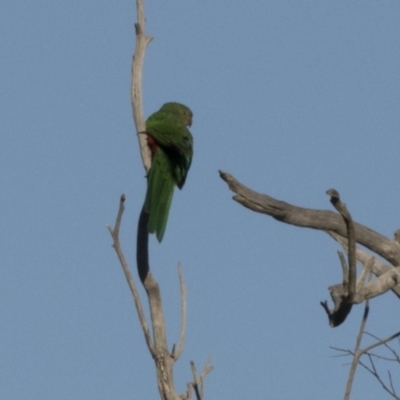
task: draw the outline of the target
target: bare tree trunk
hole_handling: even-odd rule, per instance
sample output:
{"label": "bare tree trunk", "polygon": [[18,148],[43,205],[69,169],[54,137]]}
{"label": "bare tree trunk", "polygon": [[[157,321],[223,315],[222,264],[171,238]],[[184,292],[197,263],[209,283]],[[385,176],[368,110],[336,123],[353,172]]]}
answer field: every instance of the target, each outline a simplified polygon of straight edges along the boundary
{"label": "bare tree trunk", "polygon": [[[196,374],[195,363],[191,362],[193,381],[187,385],[187,390],[182,395],[176,392],[173,375],[173,367],[183,350],[185,337],[186,321],[186,286],[183,279],[182,266],[178,265],[181,295],[181,327],[178,345],[170,351],[168,347],[165,322],[159,285],[154,278],[150,270],[148,248],[149,235],[148,228],[148,214],[142,209],[139,219],[137,234],[137,254],[136,254],[138,274],[147,296],[149,305],[152,333],[150,331],[136,286],[128,265],[125,259],[119,240],[119,232],[125,205],[125,196],[122,194],[116,221],[114,228],[108,227],[113,240],[113,245],[121,264],[131,292],[148,349],[155,362],[158,388],[161,400],[178,400],[191,399],[194,393],[197,400],[203,399],[204,378],[212,369],[209,358],[200,376]],[[145,21],[143,0],[136,0],[138,21],[135,25],[136,39],[136,45],[132,65],[132,85],[131,92],[133,116],[138,134],[139,145],[144,168],[147,174],[151,166],[151,160],[149,148],[147,144],[145,132],[145,124],[143,116],[142,97],[142,70],[145,51],[152,38],[145,35]]]}

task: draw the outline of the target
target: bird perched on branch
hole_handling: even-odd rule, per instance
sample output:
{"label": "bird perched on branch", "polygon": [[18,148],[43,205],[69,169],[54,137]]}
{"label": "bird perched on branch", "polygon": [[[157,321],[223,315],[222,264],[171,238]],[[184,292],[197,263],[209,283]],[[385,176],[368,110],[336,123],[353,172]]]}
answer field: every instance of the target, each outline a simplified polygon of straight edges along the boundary
{"label": "bird perched on branch", "polygon": [[148,229],[149,233],[155,233],[159,243],[163,239],[173,195],[175,184],[181,190],[184,184],[191,164],[193,153],[193,138],[187,126],[191,126],[193,114],[187,106],[179,103],[171,102],[165,104],[147,119],[146,124],[147,141],[151,151],[152,163],[147,177],[148,183],[144,207],[144,211],[149,214]]}

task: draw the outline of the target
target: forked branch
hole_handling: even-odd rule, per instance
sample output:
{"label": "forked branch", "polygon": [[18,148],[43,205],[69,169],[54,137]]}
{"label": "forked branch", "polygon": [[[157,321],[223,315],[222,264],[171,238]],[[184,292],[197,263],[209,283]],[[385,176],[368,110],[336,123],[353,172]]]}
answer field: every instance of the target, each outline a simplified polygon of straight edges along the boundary
{"label": "forked branch", "polygon": [[[384,390],[391,395],[394,399],[398,400],[400,399],[396,393],[390,372],[388,374],[389,383],[385,383],[375,364],[375,360],[393,361],[400,365],[400,356],[388,343],[400,337],[400,331],[384,339],[380,339],[375,336],[365,332],[366,324],[369,312],[369,303],[367,299],[365,306],[365,310],[357,337],[356,344],[354,351],[345,349],[332,347],[333,349],[342,353],[346,356],[352,356],[353,359],[349,373],[344,400],[349,400],[351,397],[351,392],[357,366],[360,365],[374,376],[381,385]],[[374,343],[362,349],[361,347],[361,343],[364,333],[378,340]],[[393,357],[385,357],[376,353],[372,353],[371,351],[379,347],[385,347]],[[362,356],[366,356],[369,361],[363,361]]]}
{"label": "forked branch", "polygon": [[[156,364],[157,380],[160,395],[162,400],[179,400],[190,394],[178,395],[175,390],[173,376],[173,365],[183,351],[186,322],[186,288],[183,278],[182,269],[179,265],[179,275],[181,291],[181,327],[178,345],[170,354],[168,347],[165,322],[159,286],[150,271],[148,245],[149,240],[148,223],[148,216],[143,207],[138,221],[137,240],[137,251],[136,255],[138,274],[148,297],[153,336],[151,337],[136,288],[120,246],[118,234],[124,207],[125,197],[122,195],[115,228],[109,230],[114,240],[114,245],[132,293],[149,350]],[[133,116],[137,133],[145,132],[142,102],[142,74],[145,51],[152,38],[145,35],[145,21],[143,0],[137,0],[137,21],[135,25],[136,45],[132,63],[132,77],[131,96]],[[150,171],[151,163],[150,151],[146,139],[146,135],[138,134],[141,156],[146,173]]]}
{"label": "forked branch", "polygon": [[348,211],[346,206],[340,199],[339,193],[334,189],[328,189],[327,194],[331,197],[330,201],[343,218],[346,226],[348,241],[348,267],[342,253],[339,253],[343,272],[343,280],[342,284],[336,285],[329,287],[332,299],[334,302],[334,309],[330,310],[326,301],[320,303],[325,310],[328,316],[330,326],[336,327],[343,323],[349,314],[354,303],[354,299],[356,292],[356,245],[354,225],[350,214]]}
{"label": "forked branch", "polygon": [[131,291],[140,322],[145,338],[146,343],[151,353],[151,354],[155,354],[154,344],[151,339],[148,325],[145,316],[138,292],[130,271],[129,267],[122,250],[120,243],[119,236],[119,232],[121,224],[125,201],[125,195],[122,195],[120,199],[120,203],[115,225],[114,228],[107,227],[113,239],[113,245],[112,245],[116,252],[123,270],[125,276],[129,287]]}
{"label": "forked branch", "polygon": [[[325,231],[330,231],[346,238],[347,234],[346,226],[341,216],[331,211],[310,209],[296,206],[276,199],[267,195],[258,193],[246,187],[238,181],[230,174],[220,171],[220,176],[228,185],[230,190],[235,192],[233,199],[247,208],[253,211],[269,215],[279,221],[300,227],[308,228]],[[355,235],[357,243],[362,245],[384,258],[394,266],[400,265],[400,247],[399,243],[384,236],[363,225],[354,222]]]}
{"label": "forked branch", "polygon": [[[347,306],[342,305],[342,311],[350,312],[349,304],[354,304],[376,296],[391,290],[400,298],[400,274],[397,267],[400,263],[400,233],[396,232],[394,240],[386,237],[361,224],[352,221],[348,214],[339,215],[331,211],[310,209],[296,206],[264,194],[258,193],[246,187],[228,173],[220,171],[220,176],[234,193],[233,199],[250,210],[268,215],[279,221],[296,226],[320,230],[328,233],[346,249],[349,255],[349,264],[353,267],[348,269],[344,262],[342,262],[344,276],[341,284],[332,286],[335,304],[341,305],[345,297]],[[357,259],[369,270],[379,278],[365,285],[356,284],[356,272],[355,265]],[[390,265],[385,265],[370,255],[355,247],[355,243],[359,243],[388,261]],[[331,321],[333,325],[337,326],[343,316],[344,318],[347,312],[342,312],[336,321]],[[331,196],[334,201],[337,193],[332,191]],[[366,276],[363,271],[362,276]]]}

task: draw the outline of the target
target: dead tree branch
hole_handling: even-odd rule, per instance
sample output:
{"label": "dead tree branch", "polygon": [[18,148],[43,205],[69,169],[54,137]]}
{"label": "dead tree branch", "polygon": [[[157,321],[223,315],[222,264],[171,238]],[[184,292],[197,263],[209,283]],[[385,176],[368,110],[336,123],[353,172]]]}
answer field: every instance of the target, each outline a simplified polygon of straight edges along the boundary
{"label": "dead tree branch", "polygon": [[339,253],[343,272],[343,279],[342,284],[336,285],[329,287],[331,297],[334,302],[334,311],[330,310],[326,301],[320,303],[325,310],[328,316],[330,326],[336,327],[344,322],[351,310],[356,292],[356,244],[354,226],[350,213],[348,211],[346,206],[340,199],[339,193],[334,189],[330,189],[326,192],[331,198],[331,202],[340,214],[345,222],[348,239],[348,267],[342,253]]}
{"label": "dead tree branch", "polygon": [[145,338],[146,343],[151,353],[151,354],[155,354],[154,344],[151,339],[148,325],[144,314],[143,309],[138,292],[130,271],[129,267],[127,263],[120,244],[119,237],[119,232],[121,224],[123,212],[124,212],[125,195],[122,195],[120,199],[119,211],[118,212],[114,229],[109,226],[107,227],[113,239],[113,247],[116,252],[120,262],[133,297],[135,306],[139,317],[140,322]]}
{"label": "dead tree branch", "polygon": [[[114,229],[110,227],[107,227],[113,239],[113,246],[118,256],[134,300],[135,305],[148,348],[156,364],[158,387],[162,400],[176,400],[182,398],[175,391],[173,377],[173,366],[183,349],[186,321],[186,288],[181,267],[179,273],[181,289],[181,313],[182,317],[180,338],[177,351],[170,354],[168,349],[165,323],[159,286],[149,270],[143,282],[148,297],[153,334],[152,339],[137,289],[122,250],[119,239],[119,232],[124,210],[125,196],[122,195]],[[147,224],[141,225],[146,227],[145,232],[140,232],[140,221],[138,236],[148,242]],[[138,256],[138,260],[145,263],[148,269],[148,258]],[[147,246],[145,251],[139,252],[142,256],[148,253]]]}
{"label": "dead tree branch", "polygon": [[200,375],[197,375],[197,371],[195,365],[193,361],[190,362],[193,376],[193,380],[188,386],[187,392],[182,396],[182,400],[192,399],[192,394],[194,393],[196,397],[196,400],[200,400],[204,399],[204,385],[205,377],[214,369],[211,365],[211,357],[208,357],[205,365]]}
{"label": "dead tree branch", "polygon": [[[373,335],[365,332],[365,328],[368,312],[368,302],[367,300],[363,318],[357,339],[356,346],[354,351],[337,348],[332,349],[342,352],[345,355],[351,355],[353,358],[346,389],[345,400],[350,399],[351,388],[354,380],[355,371],[358,364],[374,376],[381,385],[384,390],[396,400],[400,400],[400,398],[397,394],[393,383],[390,371],[388,371],[388,376],[389,384],[385,383],[375,364],[375,359],[377,360],[381,359],[387,361],[393,361],[400,364],[400,357],[395,350],[387,344],[400,336],[400,331],[384,339],[380,339]],[[371,350],[381,346],[385,347],[395,357],[389,358],[376,354],[371,353]],[[361,348],[361,341],[364,333],[378,340],[376,342],[362,349]],[[366,356],[369,363],[362,361],[362,356]]]}
{"label": "dead tree branch", "polygon": [[[185,341],[186,319],[186,285],[184,281],[182,268],[180,264],[178,266],[181,294],[181,324],[179,341],[176,350],[175,346],[170,354],[168,347],[165,322],[159,285],[154,278],[150,270],[148,254],[148,238],[149,234],[147,229],[148,215],[142,208],[138,224],[137,243],[137,266],[139,275],[142,283],[148,296],[153,333],[155,352],[150,352],[156,362],[159,391],[165,399],[175,399],[177,395],[175,392],[173,380],[173,365],[182,353]],[[168,393],[172,393],[172,397],[167,397]]]}
{"label": "dead tree branch", "polygon": [[[231,174],[220,171],[220,176],[234,193],[233,199],[247,208],[256,212],[266,214],[281,222],[301,227],[325,231],[330,231],[338,234],[343,237],[347,238],[347,233],[345,224],[341,216],[331,211],[310,209],[299,207],[273,198],[267,195],[258,193],[248,188],[239,182]],[[400,265],[400,244],[376,232],[369,228],[355,222],[354,225],[356,242],[364,246],[387,260],[394,266]]]}
{"label": "dead tree branch", "polygon": [[361,343],[369,313],[369,301],[367,300],[365,304],[363,317],[360,325],[359,332],[357,336],[355,349],[353,359],[349,373],[348,381],[347,382],[344,400],[349,400],[351,392],[357,366],[360,358],[362,354],[362,350],[360,350]]}
{"label": "dead tree branch", "polygon": [[178,268],[180,285],[181,299],[181,319],[180,334],[178,343],[177,347],[173,349],[172,353],[172,357],[176,360],[179,358],[183,350],[184,345],[185,341],[186,327],[187,314],[186,299],[187,298],[186,291],[186,285],[183,278],[183,272],[181,263],[179,263]]}
{"label": "dead tree branch", "polygon": [[[153,346],[149,349],[156,366],[158,387],[161,398],[165,400],[175,400],[179,398],[174,386],[173,371],[173,366],[175,359],[169,351],[168,347],[165,322],[159,285],[153,277],[150,270],[148,252],[148,238],[149,234],[147,228],[148,216],[143,207],[139,218],[137,237],[137,263],[138,273],[145,290],[148,297],[153,333]],[[133,115],[136,128],[138,133],[144,132],[145,128],[142,104],[142,77],[143,63],[146,48],[152,38],[145,35],[145,20],[143,0],[137,0],[137,23],[135,24],[136,42],[132,65],[132,82],[131,95]],[[138,135],[141,155],[146,174],[151,166],[151,158],[145,135]],[[182,298],[181,301],[184,305],[187,298]],[[181,285],[183,281],[182,275],[180,275]],[[182,295],[185,295],[185,291],[182,291]],[[183,350],[179,348],[180,353]]]}
{"label": "dead tree branch", "polygon": [[[136,41],[135,49],[132,62],[132,68],[131,73],[132,77],[131,92],[131,97],[133,116],[137,132],[141,132],[145,131],[145,123],[143,115],[142,88],[142,75],[145,52],[146,48],[153,38],[145,35],[145,17],[143,0],[136,0],[137,16],[137,21],[135,25]],[[151,164],[151,158],[145,135],[138,135],[139,144],[142,160],[146,173],[149,171]]]}
{"label": "dead tree branch", "polygon": [[[331,211],[310,209],[300,207],[278,200],[267,195],[258,193],[248,188],[239,182],[231,174],[220,171],[220,176],[228,185],[229,189],[235,193],[233,199],[250,210],[268,215],[279,221],[296,226],[324,231],[328,233],[348,249],[348,234],[345,222],[341,216]],[[400,296],[400,276],[396,267],[400,265],[400,247],[399,242],[388,238],[359,223],[353,222],[356,243],[364,246],[388,261],[391,265],[387,266],[375,259],[370,271],[380,278],[366,285],[364,299],[373,297],[390,289]],[[356,248],[356,259],[364,261],[364,265],[371,256]],[[363,301],[357,295],[354,301]]]}
{"label": "dead tree branch", "polygon": [[[357,286],[357,295],[355,299],[355,302],[359,303],[363,301],[377,296],[384,293],[389,290],[392,290],[395,295],[400,298],[400,272],[398,268],[395,268],[391,265],[386,265],[381,261],[373,257],[365,251],[359,248],[356,248],[356,261],[368,268],[378,279],[372,281],[359,287]],[[346,252],[348,251],[347,240],[341,236],[333,232],[326,232],[343,247]]]}
{"label": "dead tree branch", "polygon": [[[152,330],[152,338],[143,312],[139,296],[119,242],[119,231],[124,208],[125,196],[122,194],[116,222],[114,229],[108,228],[114,240],[113,246],[116,251],[132,293],[146,342],[156,366],[158,389],[162,400],[176,400],[185,398],[190,395],[189,391],[182,395],[177,394],[174,386],[173,371],[174,364],[183,351],[186,325],[186,287],[181,266],[179,264],[179,274],[181,293],[181,326],[178,346],[170,354],[168,347],[165,322],[159,285],[154,278],[150,270],[149,262],[148,241],[149,243],[148,220],[149,216],[145,211],[143,206],[138,222],[137,241],[137,251],[136,255],[138,274],[148,297]],[[145,35],[145,21],[143,0],[137,0],[137,21],[135,25],[136,39],[136,45],[132,63],[132,77],[131,96],[133,116],[137,132],[142,160],[146,173],[150,170],[151,164],[150,152],[146,139],[146,135],[140,135],[145,129],[142,104],[142,75],[143,63],[146,48],[152,38]]]}

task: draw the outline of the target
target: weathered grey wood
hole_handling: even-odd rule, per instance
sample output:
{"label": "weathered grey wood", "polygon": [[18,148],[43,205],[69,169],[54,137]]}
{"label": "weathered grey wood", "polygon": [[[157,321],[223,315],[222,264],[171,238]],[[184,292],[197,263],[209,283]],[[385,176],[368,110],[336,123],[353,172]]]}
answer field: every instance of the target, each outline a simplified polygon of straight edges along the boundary
{"label": "weathered grey wood", "polygon": [[[247,208],[254,211],[268,215],[282,222],[297,226],[326,231],[331,231],[340,235],[347,238],[346,226],[340,215],[328,210],[318,210],[299,207],[273,198],[267,195],[258,193],[248,188],[239,182],[231,174],[220,171],[220,176],[234,193],[233,199]],[[354,222],[357,243],[361,244],[387,260],[394,266],[400,266],[400,245],[394,240],[388,238],[359,223]]]}
{"label": "weathered grey wood", "polygon": [[343,279],[341,284],[337,284],[329,287],[330,294],[334,304],[334,308],[332,311],[328,306],[327,300],[320,303],[325,310],[328,316],[330,326],[336,327],[342,324],[350,313],[353,305],[355,303],[357,274],[356,265],[356,245],[354,224],[351,215],[348,210],[345,203],[341,201],[338,191],[334,189],[329,189],[326,193],[331,197],[330,201],[335,208],[340,214],[346,226],[346,231],[348,238],[347,244],[348,248],[348,266],[342,253],[339,253],[343,274]]}
{"label": "weathered grey wood", "polygon": [[[400,284],[396,284],[393,276],[399,275],[399,283],[400,281],[400,269],[391,265],[387,265],[378,259],[374,258],[373,262],[369,266],[369,270],[380,279],[380,283],[375,283],[371,282],[363,285],[362,290],[357,289],[358,294],[359,296],[357,301],[358,303],[368,298],[374,297],[382,293],[382,288],[387,287],[391,284],[395,284],[390,288],[397,297],[400,298]],[[367,265],[372,257],[373,256],[360,248],[356,248],[356,261],[363,265]],[[331,232],[326,232],[335,240],[347,251],[347,240],[338,234]],[[380,287],[378,290],[378,284]]]}

